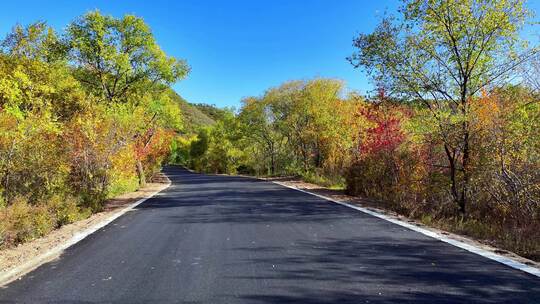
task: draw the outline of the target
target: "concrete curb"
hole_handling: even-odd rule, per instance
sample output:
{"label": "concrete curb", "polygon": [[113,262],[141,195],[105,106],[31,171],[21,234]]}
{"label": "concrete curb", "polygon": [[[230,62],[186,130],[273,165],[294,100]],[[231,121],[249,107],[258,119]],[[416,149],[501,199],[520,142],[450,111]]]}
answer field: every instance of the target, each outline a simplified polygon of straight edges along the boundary
{"label": "concrete curb", "polygon": [[271,181],[272,183],[291,189],[295,190],[318,197],[340,205],[348,207],[376,217],[390,222],[403,227],[420,233],[433,238],[489,259],[540,278],[540,269],[520,262],[508,257],[503,256],[464,242],[452,239],[440,233],[434,232],[397,219],[388,216],[362,207],[335,200],[331,198],[304,190],[300,189],[275,181]]}
{"label": "concrete curb", "polygon": [[4,273],[0,273],[0,287],[5,285],[25,275],[34,270],[43,264],[51,261],[60,256],[63,251],[81,241],[87,237],[115,220],[119,217],[130,211],[140,204],[153,197],[157,194],[166,189],[171,185],[171,181],[169,180],[165,188],[152,193],[147,197],[139,200],[116,212],[109,217],[84,230],[77,233],[64,243],[52,249],[47,252],[36,257]]}

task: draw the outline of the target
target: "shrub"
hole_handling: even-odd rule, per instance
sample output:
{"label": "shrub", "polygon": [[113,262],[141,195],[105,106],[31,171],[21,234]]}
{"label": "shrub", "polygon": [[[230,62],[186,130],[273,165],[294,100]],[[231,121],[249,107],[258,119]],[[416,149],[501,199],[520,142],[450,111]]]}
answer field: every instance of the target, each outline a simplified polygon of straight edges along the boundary
{"label": "shrub", "polygon": [[[445,161],[444,141],[436,133],[437,126],[432,125],[422,111],[412,108],[405,113],[399,106],[389,104],[371,105],[361,113],[361,119],[370,122],[360,133],[356,159],[346,172],[347,193],[374,198],[384,202],[386,208],[456,232],[494,241],[500,246],[532,258],[540,257],[540,135],[539,128],[540,106],[534,97],[520,89],[507,89],[510,91],[500,90],[472,101],[472,110],[468,118],[474,135],[471,139],[470,155],[471,163],[467,171],[471,173],[467,195],[470,202],[465,213],[461,213],[450,192],[449,167]],[[457,167],[458,176],[464,170]]]}
{"label": "shrub", "polygon": [[255,175],[256,172],[254,168],[250,166],[245,164],[242,164],[236,168],[236,172],[239,174],[246,175]]}
{"label": "shrub", "polygon": [[54,227],[54,220],[46,208],[42,206],[35,206],[29,205],[26,199],[18,196],[11,205],[4,210],[4,216],[6,219],[7,225],[5,234],[6,243],[13,244],[23,243],[44,235],[51,231]]}
{"label": "shrub", "polygon": [[64,225],[69,224],[87,217],[91,214],[89,209],[82,209],[78,206],[75,198],[70,196],[66,197],[62,197],[57,195],[51,198],[47,203],[47,205],[50,215],[54,220],[56,229]]}

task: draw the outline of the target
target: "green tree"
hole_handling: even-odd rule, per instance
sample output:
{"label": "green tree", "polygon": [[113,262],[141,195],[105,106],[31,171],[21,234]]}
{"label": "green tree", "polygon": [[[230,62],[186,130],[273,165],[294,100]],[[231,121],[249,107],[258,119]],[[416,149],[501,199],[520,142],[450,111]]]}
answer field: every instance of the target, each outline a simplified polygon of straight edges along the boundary
{"label": "green tree", "polygon": [[187,75],[189,68],[185,62],[166,55],[156,42],[151,31],[141,18],[131,15],[126,15],[120,19],[103,15],[98,10],[86,14],[69,25],[67,31],[67,37],[70,48],[70,54],[77,67],[77,77],[91,92],[105,100],[113,102],[125,102],[132,96],[145,91],[148,86],[173,83]]}
{"label": "green tree", "polygon": [[224,113],[223,118],[216,123],[210,130],[209,134],[208,149],[205,156],[205,161],[207,164],[207,171],[215,173],[236,173],[238,166],[244,162],[244,152],[239,148],[242,141],[243,135],[240,128],[239,122],[234,113],[230,110],[226,110]]}
{"label": "green tree", "polygon": [[272,129],[279,133],[284,137],[303,172],[307,172],[313,169],[328,168],[335,168],[337,154],[344,154],[351,148],[353,142],[351,133],[355,129],[350,126],[350,116],[354,111],[355,101],[343,99],[343,82],[333,79],[315,79],[308,81],[296,81],[288,82],[278,87],[268,90],[263,97],[264,103],[268,104],[267,115],[271,113]]}
{"label": "green tree", "polygon": [[0,106],[14,110],[19,109],[21,114],[33,111],[46,111],[51,110],[56,118],[65,121],[70,119],[76,112],[81,111],[85,104],[83,92],[78,81],[74,79],[65,61],[65,49],[54,31],[43,22],[38,22],[25,27],[16,26],[0,44],[2,46],[0,56]]}
{"label": "green tree", "polygon": [[60,43],[54,31],[42,22],[38,22],[25,27],[17,26],[0,43],[2,47],[0,54],[0,135],[0,192],[8,204],[17,196],[23,196],[33,203],[59,192],[66,191],[63,182],[67,174],[64,151],[60,144],[64,123],[69,120],[84,107],[84,97],[80,85],[72,76],[69,69],[57,51]]}
{"label": "green tree", "polygon": [[[252,97],[244,98],[242,108],[238,117],[242,125],[242,132],[251,142],[250,146],[254,146],[256,152],[261,151],[265,166],[269,174],[273,175],[277,173],[279,158],[279,154],[286,142],[286,138],[281,133],[276,131],[276,121],[269,104],[268,100]],[[257,159],[252,163],[260,165],[260,160]]]}
{"label": "green tree", "polygon": [[190,147],[189,156],[190,154],[191,167],[197,170],[202,170],[202,159],[208,149],[209,141],[209,132],[207,128],[201,128],[198,133],[196,139],[191,142]]}
{"label": "green tree", "polygon": [[13,29],[0,44],[3,53],[13,56],[51,63],[57,61],[66,59],[67,53],[67,47],[52,28],[45,22],[36,22],[24,27],[17,24]]}

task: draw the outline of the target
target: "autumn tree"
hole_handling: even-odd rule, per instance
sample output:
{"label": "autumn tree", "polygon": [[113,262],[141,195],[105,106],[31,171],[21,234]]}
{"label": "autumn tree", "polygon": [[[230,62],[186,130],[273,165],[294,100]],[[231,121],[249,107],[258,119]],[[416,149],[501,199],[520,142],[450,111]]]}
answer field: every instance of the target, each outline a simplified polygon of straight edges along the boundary
{"label": "autumn tree", "polygon": [[139,18],[129,15],[122,18],[104,16],[97,12],[90,12],[72,23],[65,34],[59,34],[44,22],[38,22],[25,26],[16,25],[0,44],[0,246],[17,244],[45,234],[51,230],[102,209],[107,198],[136,189],[167,159],[175,133],[182,128],[181,112],[178,103],[171,99],[170,84],[186,75],[189,69],[184,61],[167,56],[159,47],[147,25]]}
{"label": "autumn tree", "polygon": [[17,25],[1,43],[2,49],[0,53],[0,134],[0,190],[5,201],[10,202],[14,197],[23,195],[33,202],[56,193],[63,187],[62,180],[67,173],[62,164],[65,160],[60,146],[63,123],[70,119],[85,106],[84,95],[79,84],[73,77],[56,49],[60,43],[55,32],[42,21],[25,27]]}
{"label": "autumn tree", "polygon": [[474,0],[454,1],[432,0],[410,0],[403,3],[400,17],[387,17],[382,20],[373,33],[360,35],[354,39],[354,45],[357,50],[348,60],[356,67],[361,67],[368,72],[376,83],[386,88],[389,95],[410,101],[414,100],[422,103],[432,114],[437,130],[436,132],[443,144],[451,187],[450,191],[461,212],[465,213],[469,201],[470,183],[472,174],[471,157],[471,128],[470,123],[471,101],[478,97],[482,89],[489,88],[508,79],[520,64],[535,53],[536,49],[526,49],[517,35],[530,14],[525,7],[522,0]]}
{"label": "autumn tree", "polygon": [[[347,150],[352,148],[353,142],[353,125],[347,125],[353,122],[352,118],[355,111],[355,100],[347,99],[343,95],[344,85],[340,80],[320,78],[308,81],[291,81],[269,90],[264,94],[264,99],[269,105],[269,110],[272,114],[275,129],[283,135],[305,173],[315,168],[331,168],[342,159],[346,159]],[[338,153],[345,158],[337,157]]]}
{"label": "autumn tree", "polygon": [[135,128],[133,128],[136,151],[136,157],[137,161],[136,165],[140,183],[143,186],[146,182],[146,174],[144,168],[143,160],[149,160],[148,157],[153,153],[152,148],[156,147],[155,143],[160,141],[159,137],[163,137],[165,130],[169,130],[169,133],[174,133],[182,128],[182,121],[180,109],[178,104],[171,100],[168,90],[158,90],[153,92],[148,92],[138,98],[145,101],[135,108],[132,124]]}
{"label": "autumn tree", "polygon": [[67,47],[52,27],[48,26],[46,22],[40,21],[31,24],[27,26],[16,25],[13,29],[0,44],[2,48],[3,53],[21,58],[25,58],[50,63],[66,59],[67,53]]}
{"label": "autumn tree", "polygon": [[187,75],[189,68],[184,61],[166,55],[156,42],[151,31],[142,19],[135,16],[129,15],[119,18],[103,15],[97,10],[86,14],[69,25],[67,31],[67,43],[70,48],[70,57],[75,64],[76,70],[75,75],[88,90],[102,101],[110,105],[119,104],[124,104],[128,112],[142,115],[133,117],[132,121],[137,127],[132,129],[137,132],[129,136],[138,141],[137,146],[137,169],[141,185],[146,184],[145,172],[142,160],[146,151],[156,132],[156,127],[161,125],[165,127],[179,128],[178,118],[179,114],[178,105],[172,103],[165,92],[168,85],[177,81]]}
{"label": "autumn tree", "polygon": [[36,22],[25,27],[18,25],[7,36],[1,43],[0,66],[5,69],[2,74],[0,106],[7,107],[13,107],[23,112],[32,112],[50,110],[57,120],[68,121],[73,115],[84,107],[84,95],[79,83],[71,74],[70,70],[65,61],[66,57],[65,48],[55,31],[43,22]]}

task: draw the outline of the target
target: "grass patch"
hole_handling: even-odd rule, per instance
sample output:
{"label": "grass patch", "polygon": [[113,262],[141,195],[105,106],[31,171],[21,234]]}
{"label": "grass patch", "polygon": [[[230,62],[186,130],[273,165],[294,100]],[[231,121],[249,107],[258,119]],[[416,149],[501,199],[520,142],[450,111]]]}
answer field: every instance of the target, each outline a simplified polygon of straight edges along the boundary
{"label": "grass patch", "polygon": [[307,172],[301,174],[301,179],[306,182],[315,184],[333,190],[344,190],[346,186],[344,177],[331,177],[325,176],[316,172]]}

